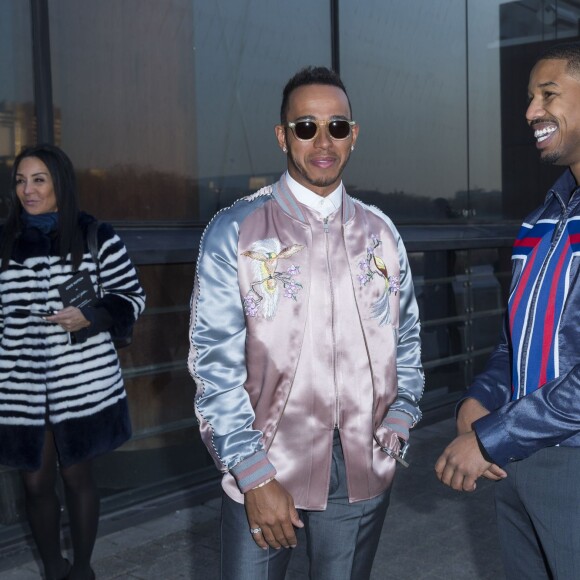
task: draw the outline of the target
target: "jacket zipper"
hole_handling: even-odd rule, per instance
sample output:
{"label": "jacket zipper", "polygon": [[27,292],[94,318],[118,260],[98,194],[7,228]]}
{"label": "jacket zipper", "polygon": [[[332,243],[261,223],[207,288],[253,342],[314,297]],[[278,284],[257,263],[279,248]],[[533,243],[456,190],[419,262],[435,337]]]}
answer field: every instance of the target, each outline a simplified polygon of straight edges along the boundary
{"label": "jacket zipper", "polygon": [[337,378],[336,359],[337,361],[336,350],[335,323],[335,302],[333,280],[329,252],[329,235],[328,216],[323,221],[325,237],[325,243],[327,267],[329,275],[329,284],[331,307],[331,325],[332,347],[332,357],[333,379],[335,394],[335,411],[334,428],[339,428],[340,424],[339,418],[340,414],[340,403]]}

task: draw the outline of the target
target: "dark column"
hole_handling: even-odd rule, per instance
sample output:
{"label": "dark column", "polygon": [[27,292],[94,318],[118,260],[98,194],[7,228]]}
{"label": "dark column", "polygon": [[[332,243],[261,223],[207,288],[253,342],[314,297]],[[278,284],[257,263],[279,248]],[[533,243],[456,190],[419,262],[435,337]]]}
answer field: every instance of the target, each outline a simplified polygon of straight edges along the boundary
{"label": "dark column", "polygon": [[340,74],[340,55],[339,51],[340,45],[340,40],[339,36],[340,32],[339,25],[339,0],[330,0],[331,31],[331,53],[332,69],[338,74]]}
{"label": "dark column", "polygon": [[30,0],[32,32],[33,60],[34,85],[35,95],[35,109],[37,124],[37,143],[54,143],[54,128],[51,75],[50,44],[48,6],[48,0]]}

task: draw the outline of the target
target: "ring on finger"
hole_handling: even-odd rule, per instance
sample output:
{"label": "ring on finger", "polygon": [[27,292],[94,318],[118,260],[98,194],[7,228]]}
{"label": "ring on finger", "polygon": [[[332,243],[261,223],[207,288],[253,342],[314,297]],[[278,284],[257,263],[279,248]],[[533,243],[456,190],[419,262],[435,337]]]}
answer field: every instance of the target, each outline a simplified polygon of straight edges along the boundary
{"label": "ring on finger", "polygon": [[250,533],[253,535],[263,532],[262,531],[260,527],[255,527],[257,528],[250,528]]}

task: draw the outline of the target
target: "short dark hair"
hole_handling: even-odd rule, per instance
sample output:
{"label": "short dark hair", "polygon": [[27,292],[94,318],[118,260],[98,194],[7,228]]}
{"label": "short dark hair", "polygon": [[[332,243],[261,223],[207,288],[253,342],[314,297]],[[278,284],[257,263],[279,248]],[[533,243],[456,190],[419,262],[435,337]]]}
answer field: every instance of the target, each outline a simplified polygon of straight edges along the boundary
{"label": "short dark hair", "polygon": [[10,257],[14,241],[22,229],[23,225],[21,216],[22,208],[16,193],[16,183],[17,173],[21,162],[26,158],[37,158],[45,164],[50,174],[55,192],[58,214],[59,255],[62,259],[66,258],[67,254],[71,252],[74,266],[78,267],[82,258],[83,246],[78,224],[79,210],[75,172],[72,162],[62,149],[50,144],[40,144],[23,148],[15,158],[12,170],[10,188],[10,207],[3,231],[0,254],[2,261],[2,269],[5,268]]}
{"label": "short dark hair", "polygon": [[339,75],[334,71],[325,67],[320,67],[308,66],[297,72],[287,83],[283,91],[282,102],[280,112],[280,119],[283,126],[287,121],[287,113],[290,94],[296,89],[302,86],[312,85],[316,84],[323,85],[328,85],[337,87],[343,91],[347,98],[351,115],[352,117],[352,107],[345,87]]}
{"label": "short dark hair", "polygon": [[562,43],[551,46],[542,52],[536,62],[543,60],[563,60],[567,61],[567,72],[575,76],[580,77],[580,42],[570,42],[566,43]]}

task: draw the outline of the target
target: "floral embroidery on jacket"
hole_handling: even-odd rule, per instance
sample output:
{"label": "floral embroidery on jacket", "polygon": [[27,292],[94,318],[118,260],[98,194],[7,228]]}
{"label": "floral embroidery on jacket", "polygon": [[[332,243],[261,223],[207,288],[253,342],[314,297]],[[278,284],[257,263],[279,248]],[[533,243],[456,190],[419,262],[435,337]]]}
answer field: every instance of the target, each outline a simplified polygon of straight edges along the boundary
{"label": "floral embroidery on jacket", "polygon": [[300,274],[299,266],[291,265],[284,271],[277,270],[279,260],[288,259],[305,247],[297,243],[282,249],[280,241],[274,238],[255,241],[248,250],[241,253],[242,255],[251,258],[255,279],[251,284],[251,288],[243,298],[244,310],[247,316],[256,317],[261,309],[264,318],[271,319],[275,314],[280,293],[280,284],[284,291],[284,296],[296,301],[298,292],[302,289],[302,285],[294,278]]}
{"label": "floral embroidery on jacket", "polygon": [[[389,275],[387,269],[386,265],[382,258],[374,252],[383,243],[376,235],[371,234],[371,243],[367,248],[366,259],[359,261],[359,267],[362,272],[358,277],[361,288],[365,286],[377,275],[384,280],[384,289],[380,298],[373,304],[371,312],[373,318],[378,320],[380,326],[390,323],[390,309],[389,296],[394,293],[395,297],[400,289],[400,277]],[[371,269],[373,265],[375,269]]]}

